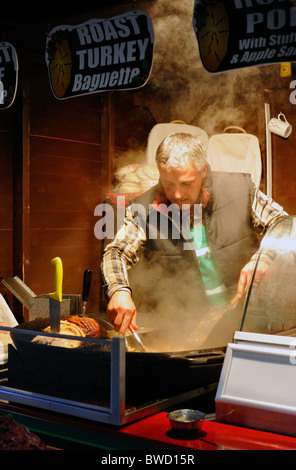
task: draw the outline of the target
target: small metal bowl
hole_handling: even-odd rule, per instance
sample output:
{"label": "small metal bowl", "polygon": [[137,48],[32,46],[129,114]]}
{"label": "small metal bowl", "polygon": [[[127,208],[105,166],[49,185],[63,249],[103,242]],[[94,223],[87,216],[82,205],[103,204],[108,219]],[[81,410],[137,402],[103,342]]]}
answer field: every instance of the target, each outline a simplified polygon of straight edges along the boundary
{"label": "small metal bowl", "polygon": [[205,413],[197,410],[187,409],[179,409],[181,410],[176,410],[168,413],[167,416],[170,421],[172,428],[180,431],[199,431],[202,425],[202,421],[205,417]]}

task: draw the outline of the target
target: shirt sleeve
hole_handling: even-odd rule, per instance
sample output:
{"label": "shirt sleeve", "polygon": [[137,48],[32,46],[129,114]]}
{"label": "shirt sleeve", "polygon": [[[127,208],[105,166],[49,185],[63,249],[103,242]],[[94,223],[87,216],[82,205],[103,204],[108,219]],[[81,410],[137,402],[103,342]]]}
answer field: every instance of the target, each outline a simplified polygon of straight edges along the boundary
{"label": "shirt sleeve", "polygon": [[120,289],[130,289],[128,274],[128,269],[137,263],[145,241],[146,241],[146,234],[142,227],[136,222],[131,210],[127,207],[126,216],[122,226],[119,230],[114,240],[108,244],[104,251],[101,267],[103,282],[103,287],[105,295],[109,298],[113,295],[114,292]]}
{"label": "shirt sleeve", "polygon": [[[280,218],[288,215],[288,213],[284,211],[283,207],[278,204],[270,197],[261,192],[257,187],[255,190],[255,194],[252,206],[252,217],[253,223],[255,227],[261,227],[264,232],[269,228]],[[275,255],[271,249],[270,252],[265,251],[261,258],[265,261],[269,263],[271,262]],[[258,251],[252,256],[251,260],[257,260],[259,251]]]}
{"label": "shirt sleeve", "polygon": [[288,215],[279,204],[276,203],[272,198],[267,196],[263,193],[257,188],[255,190],[255,194],[252,206],[252,214],[253,222],[255,227],[261,226],[265,230],[275,223],[279,218]]}

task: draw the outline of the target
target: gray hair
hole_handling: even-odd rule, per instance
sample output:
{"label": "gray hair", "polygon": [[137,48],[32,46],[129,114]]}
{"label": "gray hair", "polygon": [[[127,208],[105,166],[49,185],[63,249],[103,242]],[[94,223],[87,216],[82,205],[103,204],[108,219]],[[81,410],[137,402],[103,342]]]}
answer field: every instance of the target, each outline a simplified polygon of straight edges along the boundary
{"label": "gray hair", "polygon": [[198,138],[186,133],[176,133],[168,136],[161,142],[156,151],[156,161],[158,168],[164,166],[177,168],[185,165],[189,162],[193,163],[198,171],[202,171],[203,168],[206,162],[206,154],[205,147]]}

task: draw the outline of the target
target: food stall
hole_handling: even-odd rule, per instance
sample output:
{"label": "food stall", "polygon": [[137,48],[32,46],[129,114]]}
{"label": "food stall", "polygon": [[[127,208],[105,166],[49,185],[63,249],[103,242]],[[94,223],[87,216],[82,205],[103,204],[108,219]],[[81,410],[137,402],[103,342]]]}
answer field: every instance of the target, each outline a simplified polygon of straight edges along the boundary
{"label": "food stall", "polygon": [[[149,353],[149,332],[138,332],[148,351],[141,351],[132,334],[122,338],[104,328],[102,319],[96,321],[82,315],[61,317],[61,326],[70,320],[78,326],[89,325],[85,336],[69,335],[66,330],[54,333],[49,329],[50,318],[37,319],[14,327],[1,327],[2,338],[6,338],[7,356],[2,358],[0,393],[1,403],[0,410],[1,416],[12,415],[16,421],[42,436],[49,448],[82,448],[127,450],[178,451],[249,449],[296,449],[294,384],[296,379],[295,358],[295,292],[289,286],[295,278],[296,228],[295,216],[286,216],[275,223],[268,231],[262,243],[250,286],[240,313],[240,326],[225,350],[196,350]],[[195,427],[189,420],[172,418],[172,411],[189,406],[202,408]],[[267,272],[262,277],[257,269],[258,263],[268,258],[270,262]],[[209,410],[206,395],[215,396],[215,407]],[[183,385],[176,388],[176,376]]]}

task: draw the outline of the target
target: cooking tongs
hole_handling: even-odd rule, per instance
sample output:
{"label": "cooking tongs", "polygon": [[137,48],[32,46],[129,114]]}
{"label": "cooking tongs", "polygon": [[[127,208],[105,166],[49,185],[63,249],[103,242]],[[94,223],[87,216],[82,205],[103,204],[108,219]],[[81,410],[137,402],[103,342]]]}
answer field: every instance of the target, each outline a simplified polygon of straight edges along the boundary
{"label": "cooking tongs", "polygon": [[141,351],[146,352],[146,349],[141,339],[137,333],[131,325],[130,324],[129,329],[140,346],[141,350]]}
{"label": "cooking tongs", "polygon": [[[130,330],[133,336],[137,342],[142,352],[146,352],[146,348],[143,343],[141,339],[137,333],[132,326],[129,326],[129,330]],[[108,329],[110,329],[114,330],[114,326],[107,320],[103,318],[99,320],[102,323],[106,325]],[[126,341],[128,341],[128,337],[126,337]]]}

